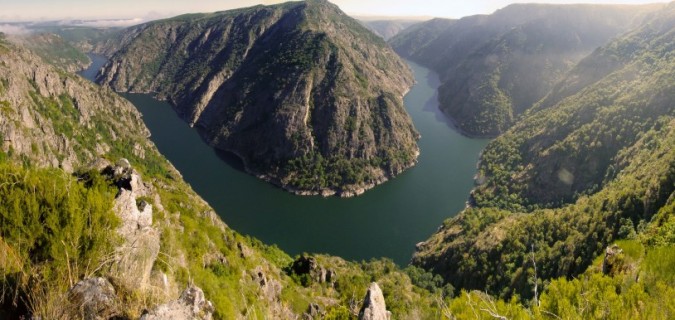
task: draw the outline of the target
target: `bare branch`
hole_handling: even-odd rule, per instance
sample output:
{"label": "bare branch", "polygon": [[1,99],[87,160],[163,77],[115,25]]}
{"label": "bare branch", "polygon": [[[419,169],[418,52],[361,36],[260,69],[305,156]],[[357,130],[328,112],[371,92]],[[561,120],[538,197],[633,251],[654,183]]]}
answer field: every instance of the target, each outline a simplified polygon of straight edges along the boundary
{"label": "bare branch", "polygon": [[483,308],[479,310],[486,312],[491,316],[494,318],[502,320],[508,320],[508,318],[495,313],[489,309]]}

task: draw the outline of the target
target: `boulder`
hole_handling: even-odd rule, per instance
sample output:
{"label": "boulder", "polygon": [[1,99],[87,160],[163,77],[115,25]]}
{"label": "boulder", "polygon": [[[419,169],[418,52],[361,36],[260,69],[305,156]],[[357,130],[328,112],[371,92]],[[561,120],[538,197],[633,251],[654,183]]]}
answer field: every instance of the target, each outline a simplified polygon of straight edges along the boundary
{"label": "boulder", "polygon": [[121,224],[118,230],[125,238],[144,228],[152,226],[152,206],[143,200],[139,205],[136,196],[133,192],[125,189],[120,189],[119,193],[114,203],[114,210],[121,219]]}
{"label": "boulder", "polygon": [[373,282],[369,287],[365,297],[363,305],[359,313],[358,320],[389,320],[391,316],[390,312],[386,310],[386,306],[384,298],[381,290],[377,283]]}
{"label": "boulder", "polygon": [[87,320],[107,319],[114,315],[114,309],[116,296],[114,288],[107,279],[98,277],[99,278],[91,278],[80,281],[71,288],[68,294],[69,300],[78,308],[81,318]]}
{"label": "boulder", "polygon": [[322,317],[322,313],[320,308],[318,304],[314,303],[310,303],[306,312],[304,313],[302,318],[308,320],[319,319]]}
{"label": "boulder", "polygon": [[133,191],[136,196],[144,196],[148,195],[149,191],[148,189],[142,181],[139,173],[132,168],[128,160],[123,158],[118,160],[114,166],[111,165],[102,170],[102,174],[106,176],[113,181],[118,188]]}
{"label": "boulder", "polygon": [[240,242],[237,242],[237,247],[240,252],[240,256],[242,259],[246,259],[252,256],[253,255],[253,251],[244,244]]}
{"label": "boulder", "polygon": [[117,248],[115,260],[111,270],[121,283],[131,288],[143,288],[149,281],[152,269],[160,250],[160,235],[158,230],[152,227],[152,220],[153,212],[152,205],[144,201],[138,202],[138,197],[147,195],[149,189],[145,187],[139,174],[133,170],[126,159],[121,159],[114,166],[108,166],[102,173],[109,176],[119,188],[118,194],[115,200],[113,210],[122,221],[116,232],[124,239],[122,245]]}
{"label": "boulder", "polygon": [[153,310],[142,315],[140,319],[143,320],[158,320],[162,319],[185,320],[191,319],[210,320],[214,311],[213,304],[205,298],[203,291],[198,286],[190,285],[181,295],[178,299],[159,306]]}
{"label": "boulder", "polygon": [[337,278],[336,272],[330,269],[327,269],[320,265],[316,259],[317,258],[302,255],[293,262],[291,267],[291,271],[295,274],[300,275],[308,275],[311,281],[319,283],[334,283]]}
{"label": "boulder", "polygon": [[253,271],[251,275],[252,280],[258,283],[260,289],[259,293],[259,297],[263,297],[270,302],[279,301],[283,287],[281,283],[273,278],[267,277],[266,273],[262,266],[257,266]]}
{"label": "boulder", "polygon": [[620,272],[625,271],[625,264],[622,255],[623,251],[618,245],[614,244],[607,247],[605,253],[602,266],[602,270],[603,274],[612,276]]}
{"label": "boulder", "polygon": [[115,165],[120,168],[125,170],[127,169],[131,169],[131,165],[129,161],[127,159],[123,158],[122,158],[118,160]]}
{"label": "boulder", "polygon": [[125,238],[124,244],[117,248],[115,253],[116,255],[115,260],[111,268],[111,272],[116,276],[121,283],[130,288],[143,289],[149,282],[153,266],[158,256],[160,249],[160,234],[156,229],[148,227],[138,231]]}

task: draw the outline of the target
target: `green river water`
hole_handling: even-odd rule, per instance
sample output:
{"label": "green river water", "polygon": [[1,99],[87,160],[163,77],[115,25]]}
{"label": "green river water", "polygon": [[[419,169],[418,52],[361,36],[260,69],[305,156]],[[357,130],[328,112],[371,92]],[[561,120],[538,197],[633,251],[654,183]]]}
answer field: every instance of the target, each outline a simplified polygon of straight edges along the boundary
{"label": "green river water", "polygon": [[[146,94],[124,94],[139,110],[152,135],[151,139],[181,173],[185,179],[216,211],[229,226],[241,233],[253,236],[268,244],[275,244],[292,255],[307,252],[336,255],[352,260],[365,260],[375,257],[387,257],[402,265],[409,263],[416,243],[427,239],[445,220],[462,210],[472,187],[478,156],[489,140],[467,138],[455,131],[438,109],[436,90],[439,84],[438,76],[428,69],[408,61],[414,72],[417,83],[405,97],[405,105],[422,137],[419,142],[421,153],[418,164],[394,179],[366,192],[361,196],[347,199],[295,196],[243,172],[240,162],[215,150],[204,143],[197,132],[180,119],[168,103],[157,100]],[[90,80],[106,59],[94,56],[94,64],[81,74]]]}

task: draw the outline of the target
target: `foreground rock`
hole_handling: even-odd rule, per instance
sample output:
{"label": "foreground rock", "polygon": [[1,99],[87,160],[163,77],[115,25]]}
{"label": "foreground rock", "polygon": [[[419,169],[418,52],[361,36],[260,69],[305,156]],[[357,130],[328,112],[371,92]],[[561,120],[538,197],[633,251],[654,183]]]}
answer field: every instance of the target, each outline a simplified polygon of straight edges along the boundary
{"label": "foreground rock", "polygon": [[107,279],[98,277],[83,280],[77,283],[70,291],[68,296],[71,303],[78,306],[78,313],[83,319],[88,320],[109,319],[114,313],[115,301],[116,297],[114,288]]}
{"label": "foreground rock", "polygon": [[126,159],[120,159],[115,166],[108,166],[102,173],[109,175],[116,185],[120,188],[114,204],[114,211],[121,219],[121,224],[117,231],[123,239],[123,244],[117,248],[115,255],[115,261],[112,267],[112,271],[122,283],[132,288],[142,288],[147,285],[151,275],[152,268],[160,250],[160,238],[159,231],[152,227],[152,205],[144,201],[138,201],[138,197],[149,196],[148,191],[141,179],[140,175],[134,170]]}
{"label": "foreground rock", "polygon": [[159,306],[155,309],[143,315],[140,319],[143,320],[161,320],[165,319],[182,320],[190,320],[194,319],[205,320],[210,320],[214,311],[214,308],[211,302],[206,299],[202,290],[198,287],[191,285],[185,290],[177,300]]}
{"label": "foreground rock", "polygon": [[389,320],[391,316],[390,312],[386,310],[386,306],[382,291],[377,283],[373,282],[370,286],[366,294],[363,305],[359,313],[358,320]]}

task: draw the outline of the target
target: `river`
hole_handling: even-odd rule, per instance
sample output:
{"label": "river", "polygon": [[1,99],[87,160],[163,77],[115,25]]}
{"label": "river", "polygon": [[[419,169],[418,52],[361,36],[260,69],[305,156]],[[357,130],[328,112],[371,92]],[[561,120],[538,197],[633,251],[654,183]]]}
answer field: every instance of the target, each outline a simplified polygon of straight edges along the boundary
{"label": "river", "polygon": [[[437,75],[428,69],[409,61],[418,82],[405,97],[405,105],[421,135],[419,163],[396,178],[373,189],[358,197],[346,199],[296,196],[243,172],[240,161],[215,150],[204,143],[196,131],[179,118],[168,103],[157,100],[146,94],[122,94],[141,111],[145,123],[151,132],[151,138],[165,157],[170,160],[196,192],[208,202],[231,228],[259,239],[268,244],[275,244],[291,255],[307,252],[337,255],[350,260],[367,260],[371,258],[388,257],[403,266],[409,262],[416,243],[427,239],[446,219],[462,210],[472,187],[478,156],[489,140],[468,138],[456,132],[438,108],[437,89],[440,83]],[[92,55],[93,65],[81,74],[91,80],[106,59]]]}

